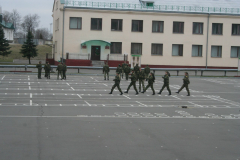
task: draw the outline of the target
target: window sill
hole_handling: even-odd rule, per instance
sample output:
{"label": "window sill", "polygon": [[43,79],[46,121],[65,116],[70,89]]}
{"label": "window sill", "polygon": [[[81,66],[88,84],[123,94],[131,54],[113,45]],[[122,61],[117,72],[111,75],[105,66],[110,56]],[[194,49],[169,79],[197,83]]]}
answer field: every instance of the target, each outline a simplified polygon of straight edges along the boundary
{"label": "window sill", "polygon": [[240,36],[240,34],[235,34],[233,35],[232,33],[232,36]]}
{"label": "window sill", "polygon": [[103,30],[91,29],[91,31],[101,31]]}
{"label": "window sill", "polygon": [[171,55],[174,57],[182,57],[184,56],[176,55]]}
{"label": "window sill", "polygon": [[151,56],[163,56],[163,55],[151,54]]}
{"label": "window sill", "polygon": [[143,31],[131,31],[134,32],[139,32],[143,33]]}
{"label": "window sill", "polygon": [[177,32],[173,32],[173,34],[185,34],[183,33]]}
{"label": "window sill", "polygon": [[70,28],[68,29],[71,30],[83,30],[80,28],[81,29]]}
{"label": "window sill", "polygon": [[122,32],[122,30],[110,30],[114,32],[114,31],[118,32]]}
{"label": "window sill", "polygon": [[191,56],[194,57],[201,57],[202,58],[204,56]]}
{"label": "window sill", "polygon": [[203,35],[203,33],[193,33],[193,35]]}
{"label": "window sill", "polygon": [[224,34],[213,34],[211,35],[221,36]]}
{"label": "window sill", "polygon": [[152,30],[152,33],[165,33],[163,32],[153,32]]}
{"label": "window sill", "polygon": [[223,58],[221,57],[210,57],[213,58]]}

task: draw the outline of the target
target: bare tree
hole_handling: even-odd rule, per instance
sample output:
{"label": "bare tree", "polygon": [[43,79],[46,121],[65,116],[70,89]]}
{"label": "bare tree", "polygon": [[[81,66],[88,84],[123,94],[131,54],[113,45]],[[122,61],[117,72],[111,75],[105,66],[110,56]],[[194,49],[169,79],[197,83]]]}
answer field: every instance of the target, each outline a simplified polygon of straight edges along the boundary
{"label": "bare tree", "polygon": [[11,22],[11,13],[7,11],[4,11],[3,14],[3,20],[6,22]]}
{"label": "bare tree", "polygon": [[31,14],[24,16],[23,21],[23,23],[21,25],[24,31],[27,32],[29,31],[33,33],[35,29],[39,26],[40,20],[39,21],[40,17],[36,14],[34,14],[32,15]]}
{"label": "bare tree", "polygon": [[33,36],[37,39],[42,39],[46,40],[49,39],[50,34],[48,29],[46,28],[40,28],[35,31],[35,36]]}
{"label": "bare tree", "polygon": [[14,25],[15,30],[14,31],[15,34],[20,28],[21,26],[21,16],[19,12],[15,9],[13,9],[11,13],[11,21]]}

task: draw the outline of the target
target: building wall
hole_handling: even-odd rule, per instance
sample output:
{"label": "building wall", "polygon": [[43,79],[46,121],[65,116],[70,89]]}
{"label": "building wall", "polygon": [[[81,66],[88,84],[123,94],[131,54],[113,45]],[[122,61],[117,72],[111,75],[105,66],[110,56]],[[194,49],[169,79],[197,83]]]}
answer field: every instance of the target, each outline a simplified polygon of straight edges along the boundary
{"label": "building wall", "polygon": [[[87,49],[82,50],[80,45],[83,41],[94,40],[102,40],[110,42],[122,42],[122,54],[127,54],[131,58],[131,43],[142,43],[142,50],[141,63],[154,65],[197,66],[207,66],[226,67],[237,67],[238,62],[237,58],[230,58],[231,46],[240,46],[239,42],[240,36],[231,36],[232,24],[236,23],[240,24],[239,16],[210,15],[209,22],[209,29],[208,50],[207,47],[207,32],[208,14],[195,14],[150,12],[124,11],[104,10],[74,9],[66,8],[65,14],[64,47],[64,58],[66,52],[73,53],[85,53],[83,52],[91,53],[90,48],[92,47],[87,47]],[[58,52],[56,57],[58,61],[61,58],[62,28],[60,24],[59,29],[60,30],[55,32],[53,42],[58,41]],[[69,29],[69,25],[70,17],[82,17],[82,30]],[[163,44],[163,56],[151,56],[151,43],[159,43]],[[154,20],[164,21],[164,33],[152,33],[152,21]],[[111,31],[111,19],[123,19],[123,31]],[[102,31],[94,31],[90,29],[91,25],[91,18],[102,18]],[[222,45],[222,58],[211,58],[211,45]],[[131,32],[132,20],[143,20],[143,32]],[[184,22],[184,34],[177,34],[173,33],[173,22],[175,21]],[[223,23],[223,35],[212,35],[212,23]],[[183,56],[172,56],[172,44],[183,44]],[[193,30],[193,22],[202,22],[204,27],[202,35],[192,34]],[[192,45],[202,45],[202,57],[192,57]],[[62,11],[54,11],[53,20],[54,24],[57,17],[60,19],[59,23],[62,24]],[[102,52],[104,56],[110,52],[110,50],[103,50]]]}
{"label": "building wall", "polygon": [[3,28],[5,36],[6,39],[10,41],[13,41],[13,34],[14,30],[13,29]]}

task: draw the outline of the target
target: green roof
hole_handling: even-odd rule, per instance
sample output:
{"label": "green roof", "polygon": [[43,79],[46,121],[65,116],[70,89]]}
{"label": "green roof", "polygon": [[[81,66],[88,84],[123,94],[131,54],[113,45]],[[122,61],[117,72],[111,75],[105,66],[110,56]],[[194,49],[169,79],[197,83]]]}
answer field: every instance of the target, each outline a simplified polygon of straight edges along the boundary
{"label": "green roof", "polygon": [[60,0],[61,4],[65,4],[65,0]]}
{"label": "green roof", "polygon": [[2,15],[0,15],[1,16],[0,19],[0,23],[4,28],[13,29],[14,29],[14,27],[13,23],[6,22],[2,19]]}

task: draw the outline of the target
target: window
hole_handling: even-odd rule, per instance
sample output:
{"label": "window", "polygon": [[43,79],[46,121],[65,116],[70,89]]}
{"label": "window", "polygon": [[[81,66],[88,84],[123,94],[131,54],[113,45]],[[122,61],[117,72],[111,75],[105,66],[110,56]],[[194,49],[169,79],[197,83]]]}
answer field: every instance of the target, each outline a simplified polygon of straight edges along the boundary
{"label": "window", "polygon": [[212,46],[211,49],[211,57],[217,57],[221,58],[222,56],[222,46]]}
{"label": "window", "polygon": [[55,31],[59,30],[59,19],[58,19],[56,20],[55,21]]}
{"label": "window", "polygon": [[142,43],[131,43],[131,54],[133,54],[142,55]]}
{"label": "window", "polygon": [[240,24],[232,24],[232,35],[240,35]]}
{"label": "window", "polygon": [[70,17],[70,29],[82,29],[82,18],[80,17]]}
{"label": "window", "polygon": [[100,18],[91,18],[91,30],[102,30],[102,19]]}
{"label": "window", "polygon": [[222,35],[223,25],[224,24],[218,23],[212,23],[212,34],[217,35]]}
{"label": "window", "polygon": [[163,44],[152,44],[152,48],[151,53],[153,55],[161,55],[162,56],[163,55],[162,51],[163,53]]}
{"label": "window", "polygon": [[192,57],[202,57],[202,45],[192,45]]}
{"label": "window", "polygon": [[193,22],[193,34],[203,34],[203,23]]}
{"label": "window", "polygon": [[122,42],[111,42],[111,46],[110,51],[111,54],[122,54]]}
{"label": "window", "polygon": [[172,47],[172,55],[175,56],[183,56],[183,45],[181,44],[173,44]]}
{"label": "window", "polygon": [[132,31],[139,32],[143,32],[143,20],[132,20]]}
{"label": "window", "polygon": [[146,2],[146,6],[151,7],[153,7],[153,3],[152,2],[148,2],[147,4]]}
{"label": "window", "polygon": [[152,32],[156,32],[163,33],[164,22],[162,21],[152,21]]}
{"label": "window", "polygon": [[122,31],[122,19],[112,19],[111,22],[111,30],[114,31]]}
{"label": "window", "polygon": [[55,41],[55,47],[54,50],[55,48],[55,53],[57,53],[57,41]]}
{"label": "window", "polygon": [[232,46],[231,49],[231,58],[240,58],[240,46]]}
{"label": "window", "polygon": [[173,33],[184,33],[184,22],[173,22]]}

